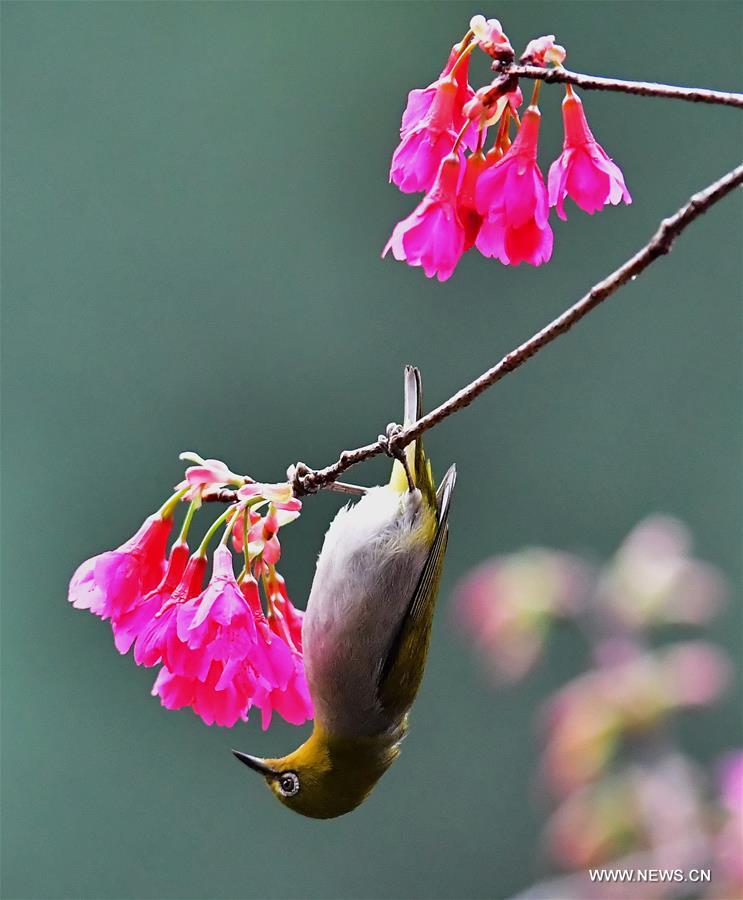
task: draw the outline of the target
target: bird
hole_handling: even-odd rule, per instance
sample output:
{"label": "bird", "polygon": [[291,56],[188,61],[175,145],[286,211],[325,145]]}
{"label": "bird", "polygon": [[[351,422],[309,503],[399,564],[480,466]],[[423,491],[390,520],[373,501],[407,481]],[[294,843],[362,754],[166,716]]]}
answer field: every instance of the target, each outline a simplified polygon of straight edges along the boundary
{"label": "bird", "polygon": [[[233,749],[236,758],[263,777],[271,792],[285,807],[310,818],[327,819],[346,814],[360,805],[399,755],[400,744],[408,729],[409,713],[420,686],[429,649],[432,623],[447,544],[449,508],[456,479],[456,467],[451,465],[437,488],[419,437],[399,451],[387,450],[395,458],[389,483],[368,489],[358,502],[343,507],[330,524],[319,555],[302,626],[304,664],[315,713],[312,734],[297,750],[279,758],[260,758]],[[409,426],[422,417],[421,375],[417,367],[404,367],[404,426]],[[386,432],[389,437],[397,427],[391,424]]]}

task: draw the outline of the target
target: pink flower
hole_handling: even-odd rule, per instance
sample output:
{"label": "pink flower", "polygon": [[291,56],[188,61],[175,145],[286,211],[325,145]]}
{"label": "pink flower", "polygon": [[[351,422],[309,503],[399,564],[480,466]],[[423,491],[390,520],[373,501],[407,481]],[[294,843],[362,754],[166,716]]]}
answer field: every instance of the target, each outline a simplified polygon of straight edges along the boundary
{"label": "pink flower", "polygon": [[120,616],[112,618],[112,626],[115,646],[121,654],[127,653],[136,639],[170,597],[177,586],[184,572],[189,556],[189,546],[183,541],[173,545],[170,552],[167,569],[159,585],[147,594],[133,607],[127,612]]}
{"label": "pink flower", "polygon": [[700,640],[677,643],[667,651],[664,658],[663,675],[667,682],[667,691],[678,706],[704,706],[714,703],[723,694],[729,683],[731,674],[730,662],[721,650],[709,642]]}
{"label": "pink flower", "polygon": [[723,758],[719,766],[719,779],[722,803],[728,811],[743,817],[743,750],[738,750],[729,753]]}
{"label": "pink flower", "polygon": [[156,665],[168,655],[168,649],[177,639],[177,607],[197,595],[201,590],[207,565],[207,558],[196,553],[190,557],[180,580],[171,595],[138,634],[134,646],[134,659],[137,664],[149,667]]}
{"label": "pink flower", "polygon": [[503,31],[499,19],[486,19],[481,15],[475,15],[470,21],[470,27],[481,49],[495,59],[509,61],[513,59],[514,51],[507,37]]}
{"label": "pink flower", "polygon": [[520,59],[523,64],[544,67],[551,65],[560,66],[566,58],[566,49],[560,45],[555,44],[555,34],[538,37],[530,41]]}
{"label": "pink flower", "polygon": [[276,508],[298,512],[302,506],[301,501],[293,495],[292,485],[288,482],[274,483],[249,482],[241,487],[238,491],[238,498],[242,500],[248,500],[259,497],[272,502]]}
{"label": "pink flower", "polygon": [[203,459],[197,455],[189,452],[180,454],[180,458],[195,461],[199,464],[187,468],[185,472],[185,479],[175,486],[175,490],[178,491],[189,488],[182,499],[190,501],[201,497],[204,491],[229,484],[242,484],[244,480],[242,476],[237,475],[230,470],[223,461],[215,459]]}
{"label": "pink flower", "polygon": [[[252,561],[259,557],[268,565],[275,565],[281,557],[281,550],[278,534],[279,528],[295,519],[300,513],[290,510],[280,510],[270,503],[266,515],[262,517],[250,510],[250,524],[248,532],[248,557]],[[232,533],[233,545],[238,553],[243,552],[245,523],[243,511],[236,515]]]}
{"label": "pink flower", "polygon": [[239,586],[242,595],[253,617],[256,628],[256,646],[248,662],[255,674],[269,691],[274,689],[285,690],[293,674],[292,648],[290,643],[275,635],[262,609],[258,584],[253,575],[246,575]]}
{"label": "pink flower", "polygon": [[541,113],[534,107],[529,107],[524,114],[516,139],[508,152],[498,163],[483,174],[478,181],[476,193],[477,210],[484,218],[475,244],[483,255],[500,259],[501,263],[516,265],[524,261],[536,266],[548,261],[552,255],[553,235],[548,222],[549,209],[546,188],[536,158]]}
{"label": "pink flower", "polygon": [[411,215],[397,224],[382,253],[383,258],[390,249],[396,260],[408,262],[410,266],[422,266],[427,277],[436,276],[441,283],[450,277],[464,251],[465,229],[457,213],[457,194],[461,165],[460,159],[452,153],[441,161],[438,174],[432,188]]}
{"label": "pink flower", "polygon": [[[245,528],[245,511],[238,511],[235,515],[232,521],[232,541],[234,549],[238,554],[243,552]],[[248,509],[248,541],[251,542],[251,534],[252,528],[260,523],[262,519],[259,513],[253,509]]]}
{"label": "pink flower", "polygon": [[459,624],[471,635],[497,682],[515,682],[530,672],[539,663],[553,620],[568,617],[585,603],[591,581],[589,571],[579,558],[541,548],[531,548],[520,552],[491,559],[478,566],[456,587],[456,599]]}
{"label": "pink flower", "polygon": [[217,663],[212,663],[204,680],[187,676],[174,674],[164,667],[159,672],[151,692],[153,696],[159,696],[163,707],[174,710],[189,707],[208,725],[215,724],[226,727],[232,727],[239,719],[246,721],[251,704],[251,698],[256,688],[256,680],[248,668],[244,667],[225,681],[223,668]]}
{"label": "pink flower", "polygon": [[724,880],[725,887],[730,891],[730,896],[739,896],[734,890],[743,886],[743,854],[741,850],[741,835],[743,835],[743,751],[737,750],[725,755],[719,764],[718,775],[720,791],[720,801],[724,815],[724,819],[718,832],[715,837],[715,860]]}
{"label": "pink flower", "polygon": [[523,102],[523,94],[517,85],[513,90],[503,94],[499,88],[489,85],[479,89],[473,97],[466,104],[463,110],[465,116],[473,121],[481,129],[498,122],[507,107],[511,112],[516,113]]}
{"label": "pink flower", "polygon": [[235,579],[230,551],[222,545],[214,553],[214,573],[204,592],[179,606],[176,615],[176,640],[166,642],[163,648],[164,666],[153,687],[153,694],[160,696],[163,706],[174,709],[190,706],[207,724],[232,725],[239,719],[246,720],[251,707],[259,707],[262,712],[263,727],[267,729],[274,709],[292,723],[299,724],[313,715],[301,658],[280,636],[272,632],[261,607],[257,581],[248,574],[240,586]]}
{"label": "pink flower", "polygon": [[457,202],[457,214],[464,228],[465,237],[464,244],[464,251],[469,250],[474,244],[482,222],[482,217],[476,207],[475,195],[477,182],[481,174],[488,166],[488,160],[480,149],[470,155],[466,160],[464,173],[458,195]]}
{"label": "pink flower", "polygon": [[[194,684],[198,705],[190,704],[207,721],[209,711],[215,708],[209,699],[210,692],[230,691],[229,708],[234,711],[242,694],[244,716],[252,705],[262,709],[265,728],[274,707],[291,722],[304,707],[305,686],[301,659],[280,636],[272,633],[261,608],[257,582],[248,574],[239,586],[233,573],[231,552],[221,545],[214,553],[214,571],[208,587],[201,595],[183,604],[177,611],[177,642],[169,645],[165,665],[170,675],[205,682],[206,689]],[[215,698],[216,707],[220,707],[224,698]],[[297,660],[303,677],[297,679]]]}
{"label": "pink flower", "polygon": [[[257,688],[253,704],[261,708],[263,730],[268,729],[274,711],[278,712],[285,720],[293,724],[300,724],[313,717],[314,712],[306,680],[301,652],[301,636],[298,641],[293,635],[293,629],[298,621],[300,632],[302,614],[292,606],[286,594],[283,578],[271,568],[266,578],[271,614],[270,621],[266,619],[260,604],[258,586],[254,579],[248,577],[240,584],[243,594],[254,613],[258,630],[270,646],[270,655],[273,663],[274,655],[278,653],[282,667],[288,663],[289,668],[288,675],[283,685],[275,678],[273,685],[270,679],[257,673],[258,679]],[[282,595],[283,605],[279,609],[276,597],[277,593]],[[288,657],[283,656],[288,650]],[[294,618],[294,624],[289,623]]]}
{"label": "pink flower", "polygon": [[634,629],[660,623],[682,623],[700,625],[712,618],[719,610],[725,595],[724,581],[714,568],[691,556],[691,535],[682,523],[669,517],[656,515],[640,522],[624,540],[602,579],[601,598],[621,620]]}
{"label": "pink flower", "polygon": [[219,546],[214,553],[212,576],[205,590],[200,595],[181,604],[176,612],[178,641],[171,644],[163,655],[164,664],[172,673],[205,680],[213,661],[221,662],[224,670],[234,670],[236,666],[254,653],[258,637],[253,615],[241,592],[234,575],[231,551],[225,546]]}
{"label": "pink flower", "polygon": [[[447,64],[437,80],[424,89],[415,89],[410,91],[406,108],[403,113],[400,129],[401,139],[417,128],[429,113],[441,82],[446,79],[460,56],[463,48],[456,44],[452,49]],[[453,76],[457,89],[452,115],[452,126],[457,133],[465,123],[463,106],[475,95],[468,82],[469,54],[467,54],[455,71]],[[463,139],[467,146],[473,149],[477,140],[476,127],[466,132]]]}
{"label": "pink flower", "polygon": [[260,706],[262,715],[262,727],[265,731],[270,725],[274,711],[279,713],[290,724],[300,725],[314,716],[313,706],[308,688],[301,655],[294,653],[292,657],[292,675],[285,689],[267,688],[262,692],[258,690],[255,696],[255,705]]}
{"label": "pink flower", "polygon": [[433,100],[427,113],[415,126],[406,131],[393,155],[390,173],[390,181],[395,184],[405,193],[429,190],[434,183],[442,161],[453,149],[457,135],[454,119],[458,90],[457,82],[449,76],[437,83]]}
{"label": "pink flower", "polygon": [[568,87],[562,105],[564,129],[564,151],[551,166],[548,175],[550,205],[555,206],[560,219],[566,219],[563,202],[568,194],[580,208],[590,214],[602,209],[606,203],[616,205],[623,201],[628,204],[632,202],[621,171],[596,141],[588,126],[581,99]]}
{"label": "pink flower", "polygon": [[304,613],[293,605],[288,595],[284,578],[277,572],[273,566],[267,566],[265,581],[269,604],[272,614],[270,620],[270,626],[273,632],[282,637],[289,645],[300,653],[302,652],[302,625]]}
{"label": "pink flower", "polygon": [[163,517],[158,512],[147,518],[136,534],[116,550],[105,552],[82,563],[72,577],[67,598],[75,608],[87,609],[104,619],[120,616],[136,606],[142,597],[157,586],[162,577],[165,564],[165,551],[169,532],[172,525],[172,516]]}

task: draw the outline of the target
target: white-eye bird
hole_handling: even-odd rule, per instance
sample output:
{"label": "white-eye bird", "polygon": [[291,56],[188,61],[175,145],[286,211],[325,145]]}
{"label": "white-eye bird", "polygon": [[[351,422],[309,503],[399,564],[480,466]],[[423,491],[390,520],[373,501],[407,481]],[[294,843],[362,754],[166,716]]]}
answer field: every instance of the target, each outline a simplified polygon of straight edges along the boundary
{"label": "white-eye bird", "polygon": [[[303,623],[304,663],[315,711],[313,734],[297,750],[282,758],[262,759],[233,750],[239,760],[261,774],[274,794],[286,807],[311,818],[333,818],[357,808],[399,754],[399,745],[407,730],[408,714],[421,682],[430,640],[432,621],[447,542],[449,506],[457,472],[452,465],[437,490],[419,438],[404,449],[404,461],[395,460],[389,484],[369,489],[358,503],[341,509],[329,527],[321,549]],[[421,417],[421,380],[417,368],[405,367],[405,426]]]}

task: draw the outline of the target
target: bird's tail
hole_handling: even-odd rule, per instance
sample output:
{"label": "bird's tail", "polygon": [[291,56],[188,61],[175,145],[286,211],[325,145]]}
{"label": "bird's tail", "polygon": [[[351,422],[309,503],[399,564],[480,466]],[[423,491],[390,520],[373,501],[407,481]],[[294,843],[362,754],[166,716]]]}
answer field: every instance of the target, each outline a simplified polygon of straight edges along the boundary
{"label": "bird's tail", "polygon": [[[434,508],[436,508],[436,491],[430,463],[423,450],[422,439],[418,438],[406,447],[405,451],[409,469],[415,483]],[[404,375],[404,428],[419,420],[423,414],[422,399],[422,387],[420,371],[414,366],[406,365]],[[403,466],[398,460],[394,462],[390,484],[402,494],[409,487]]]}

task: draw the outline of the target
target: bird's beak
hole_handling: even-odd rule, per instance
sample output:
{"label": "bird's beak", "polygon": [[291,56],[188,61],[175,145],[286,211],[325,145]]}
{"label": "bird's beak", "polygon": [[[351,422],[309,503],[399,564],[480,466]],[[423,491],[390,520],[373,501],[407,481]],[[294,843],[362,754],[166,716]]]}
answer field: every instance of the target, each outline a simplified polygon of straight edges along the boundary
{"label": "bird's beak", "polygon": [[240,761],[250,768],[266,777],[275,777],[277,773],[267,765],[263,759],[249,755],[240,751],[232,750],[234,756]]}

